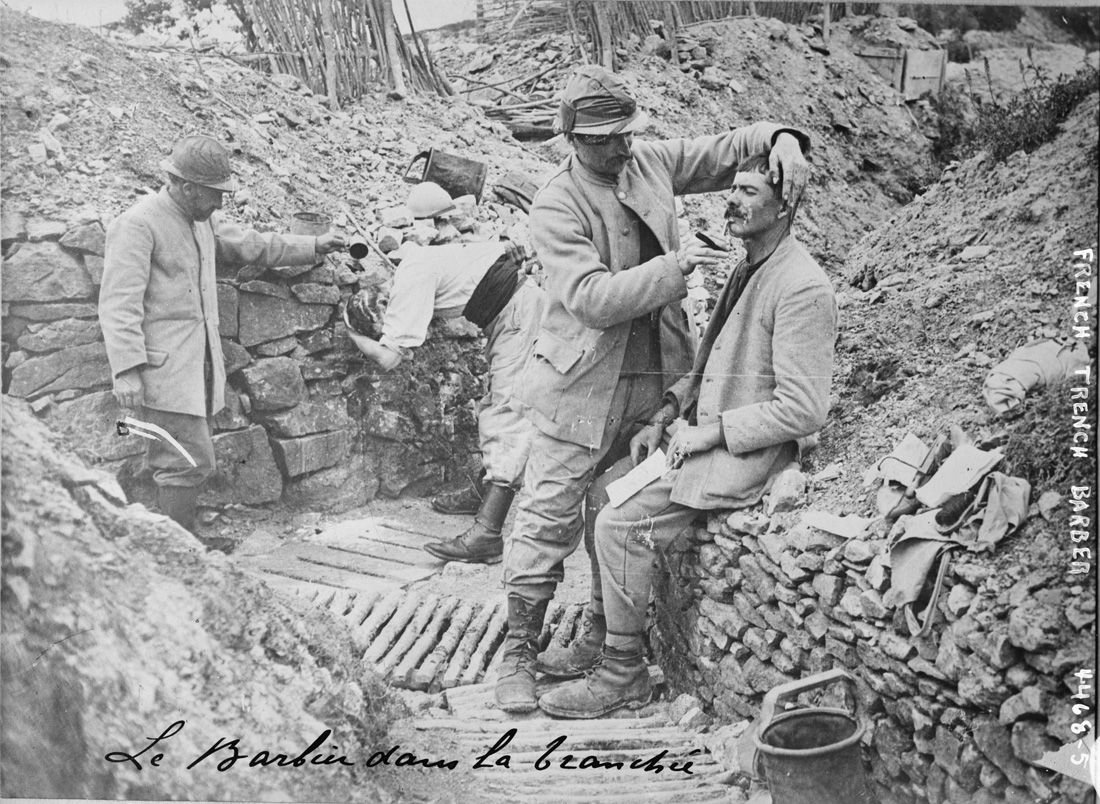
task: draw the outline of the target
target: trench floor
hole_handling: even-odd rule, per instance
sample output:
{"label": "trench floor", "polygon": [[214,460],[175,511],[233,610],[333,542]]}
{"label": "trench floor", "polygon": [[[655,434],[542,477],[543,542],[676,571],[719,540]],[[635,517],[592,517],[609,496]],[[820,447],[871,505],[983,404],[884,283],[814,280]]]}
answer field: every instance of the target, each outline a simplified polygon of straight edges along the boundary
{"label": "trench floor", "polygon": [[[365,661],[412,703],[419,713],[392,729],[409,746],[436,745],[436,755],[456,760],[463,780],[440,794],[439,802],[739,802],[746,797],[733,778],[703,747],[699,730],[670,723],[667,693],[641,709],[585,721],[559,721],[539,713],[512,715],[496,708],[492,694],[507,622],[500,565],[468,565],[440,562],[421,549],[429,541],[451,538],[466,529],[473,518],[445,516],[433,512],[426,500],[381,501],[341,516],[307,515],[281,534],[261,523],[234,553],[235,561],[283,594],[298,596],[344,621]],[[580,549],[566,563],[566,577],[549,612],[540,642],[567,641],[580,625],[589,582],[587,559]],[[659,692],[666,692],[660,668],[650,667]],[[690,762],[690,773],[679,770]]]}

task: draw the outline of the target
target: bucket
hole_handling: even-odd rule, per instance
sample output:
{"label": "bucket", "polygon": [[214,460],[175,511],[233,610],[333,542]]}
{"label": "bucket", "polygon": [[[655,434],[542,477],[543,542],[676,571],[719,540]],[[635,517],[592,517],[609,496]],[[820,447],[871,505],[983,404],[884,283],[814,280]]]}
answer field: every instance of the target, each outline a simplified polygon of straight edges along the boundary
{"label": "bucket", "polygon": [[[486,164],[478,161],[440,151],[434,147],[420,153],[412,159],[404,175],[404,181],[411,183],[430,181],[439,185],[453,198],[465,195],[473,195],[480,202],[487,172]],[[422,171],[414,172],[414,167],[420,160],[424,160],[424,167]]]}
{"label": "bucket", "polygon": [[331,227],[332,221],[331,217],[323,213],[311,212],[300,212],[294,214],[291,222],[290,233],[296,235],[304,235],[319,236],[328,233]]}
{"label": "bucket", "polygon": [[860,752],[860,742],[864,729],[856,720],[854,711],[835,708],[802,708],[775,714],[776,705],[784,699],[843,680],[854,693],[854,680],[845,670],[837,669],[776,687],[765,696],[760,722],[754,737],[758,772],[767,782],[774,804],[875,804],[864,772]]}

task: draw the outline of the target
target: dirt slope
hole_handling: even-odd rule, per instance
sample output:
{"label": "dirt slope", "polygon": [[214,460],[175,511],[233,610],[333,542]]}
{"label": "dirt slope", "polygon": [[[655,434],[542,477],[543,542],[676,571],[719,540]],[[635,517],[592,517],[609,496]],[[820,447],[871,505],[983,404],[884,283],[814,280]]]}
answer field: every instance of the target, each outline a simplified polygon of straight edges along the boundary
{"label": "dirt slope", "polygon": [[[375,777],[361,777],[363,748],[384,742],[386,726],[400,707],[358,661],[346,631],[319,612],[292,605],[226,561],[209,556],[192,536],[165,518],[119,502],[121,492],[113,478],[70,456],[22,402],[5,399],[3,414],[3,637],[0,648],[3,676],[3,795],[21,797],[321,801],[392,800]],[[231,754],[222,750],[188,771],[185,767],[221,738],[241,737],[240,751],[251,756],[262,748],[295,756],[326,729],[333,730],[320,752],[339,745],[359,767],[313,767],[311,772],[245,768],[248,758],[222,773],[214,766]],[[104,755],[116,751],[137,752],[178,719],[186,724],[159,747],[165,756],[160,768],[148,763],[156,751],[146,753],[141,772],[129,762],[107,762]]]}

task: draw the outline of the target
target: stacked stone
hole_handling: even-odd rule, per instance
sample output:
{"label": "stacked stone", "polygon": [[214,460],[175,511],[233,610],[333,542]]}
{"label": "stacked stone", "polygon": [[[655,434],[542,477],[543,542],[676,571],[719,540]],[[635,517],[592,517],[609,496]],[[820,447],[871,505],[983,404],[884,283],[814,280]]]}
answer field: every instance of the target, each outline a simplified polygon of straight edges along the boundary
{"label": "stacked stone", "polygon": [[[219,323],[227,372],[226,407],[214,420],[219,473],[202,500],[206,504],[261,504],[281,500],[304,506],[361,505],[380,492],[389,495],[428,489],[476,462],[476,403],[485,369],[479,330],[462,322],[436,322],[415,359],[390,374],[377,372],[348,340],[337,306],[358,289],[385,283],[390,271],[377,256],[358,262],[335,255],[315,265],[262,270],[250,267],[218,277]],[[122,470],[144,451],[143,439],[118,437],[114,428],[119,412],[110,391],[110,372],[96,311],[105,244],[104,225],[96,213],[76,213],[72,220],[28,219],[5,208],[3,218],[3,355],[5,392],[23,398],[85,458]],[[397,262],[402,242],[425,244],[491,238],[505,231],[516,240],[525,240],[525,215],[487,203],[482,210],[470,205],[438,225],[410,219],[404,207],[379,209],[375,237]]]}
{"label": "stacked stone", "polygon": [[801,523],[797,505],[801,474],[788,469],[769,498],[754,508],[712,515],[705,526],[695,525],[668,555],[658,590],[653,646],[673,688],[690,689],[723,721],[757,716],[763,695],[776,685],[840,666],[857,678],[857,715],[866,728],[863,748],[882,802],[1084,802],[1090,800],[1089,786],[1035,764],[1044,754],[1076,741],[1070,694],[1079,688],[1073,670],[1094,666],[1095,605],[1084,588],[1068,588],[1056,573],[1026,572],[1008,589],[988,557],[954,554],[930,635],[912,640],[903,615],[882,603],[890,582],[885,539],[845,540]]}

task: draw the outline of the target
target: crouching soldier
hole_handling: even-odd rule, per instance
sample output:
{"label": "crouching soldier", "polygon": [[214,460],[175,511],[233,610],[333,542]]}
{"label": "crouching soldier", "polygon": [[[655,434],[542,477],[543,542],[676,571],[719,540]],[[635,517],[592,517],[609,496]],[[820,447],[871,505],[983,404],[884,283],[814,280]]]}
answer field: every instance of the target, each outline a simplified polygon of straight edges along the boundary
{"label": "crouching soldier", "polygon": [[[387,371],[394,368],[425,340],[432,317],[452,318],[462,316],[482,329],[486,339],[485,354],[488,365],[488,388],[479,405],[478,432],[485,480],[473,526],[451,541],[426,544],[424,550],[445,561],[494,564],[501,560],[503,549],[502,529],[526,465],[534,430],[511,400],[515,381],[530,352],[544,308],[543,290],[523,277],[523,249],[504,241],[412,247],[396,269],[381,327],[373,333],[369,320],[359,325],[349,316],[349,336],[362,353]],[[415,186],[407,204],[417,218],[433,218],[446,213],[453,203],[445,191],[430,182]]]}

